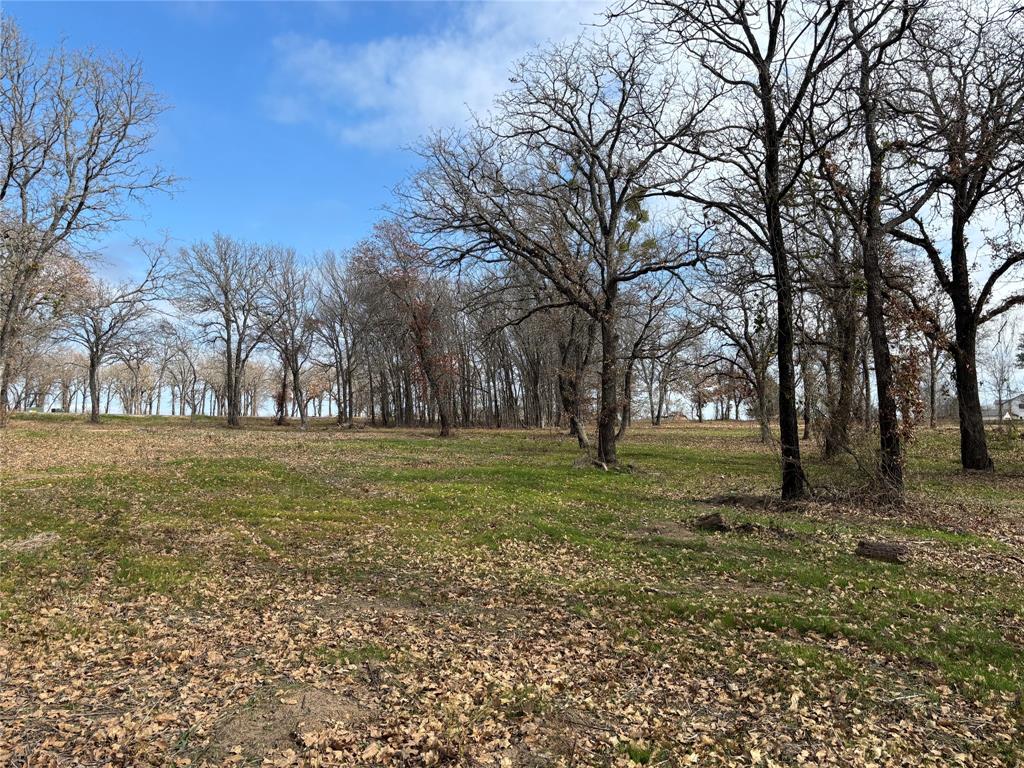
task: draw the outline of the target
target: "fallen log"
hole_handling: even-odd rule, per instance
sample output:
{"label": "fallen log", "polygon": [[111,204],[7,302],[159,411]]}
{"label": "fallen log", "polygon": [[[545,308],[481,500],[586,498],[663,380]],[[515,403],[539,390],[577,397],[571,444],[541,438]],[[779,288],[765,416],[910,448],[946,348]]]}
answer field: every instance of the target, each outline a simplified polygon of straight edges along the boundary
{"label": "fallen log", "polygon": [[894,542],[871,541],[863,540],[858,542],[855,554],[861,557],[901,564],[905,564],[909,558],[909,549],[907,545]]}

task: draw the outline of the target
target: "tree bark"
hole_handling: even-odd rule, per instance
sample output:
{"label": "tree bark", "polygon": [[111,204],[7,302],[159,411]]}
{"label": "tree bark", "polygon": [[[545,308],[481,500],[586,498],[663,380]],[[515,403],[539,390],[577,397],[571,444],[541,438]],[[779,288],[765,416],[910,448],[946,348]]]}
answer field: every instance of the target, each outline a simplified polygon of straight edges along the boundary
{"label": "tree bark", "polygon": [[856,316],[852,311],[836,317],[837,344],[839,348],[838,371],[837,369],[838,389],[836,399],[830,410],[829,419],[824,441],[824,458],[833,458],[849,447],[849,428],[852,414],[854,389],[856,381]]}
{"label": "tree bark", "polygon": [[806,488],[806,480],[801,461],[796,394],[796,382],[794,360],[793,301],[792,279],[782,225],[780,190],[779,145],[774,109],[769,96],[772,90],[768,73],[762,69],[760,73],[763,98],[762,108],[766,119],[764,130],[765,140],[765,200],[768,247],[772,258],[777,304],[777,352],[779,399],[779,416],[782,470],[781,495],[784,500],[803,498]]}
{"label": "tree bark", "polygon": [[90,407],[89,422],[95,424],[100,422],[100,389],[98,376],[99,360],[97,355],[91,354],[89,360],[89,379]]}
{"label": "tree bark", "polygon": [[297,358],[293,356],[290,362],[293,386],[292,385],[293,396],[293,400],[297,408],[300,420],[300,429],[305,431],[308,427],[308,404],[302,387],[300,366]]}
{"label": "tree bark", "polygon": [[955,330],[955,345],[952,351],[959,413],[961,460],[963,469],[986,471],[992,470],[994,465],[988,451],[978,383],[976,355],[977,323],[970,295],[970,278],[965,239],[966,218],[963,212],[962,193],[954,197],[950,253],[952,272],[952,282],[950,293],[954,312]]}
{"label": "tree bark", "polygon": [[10,419],[9,399],[9,362],[5,359],[0,357],[0,428],[5,427]]}
{"label": "tree bark", "polygon": [[879,478],[888,491],[901,496],[903,489],[903,466],[897,407],[893,392],[893,371],[883,308],[883,299],[881,295],[882,276],[878,258],[878,239],[873,242],[866,242],[863,253],[866,288],[866,309],[875,367],[876,393],[878,404],[878,415],[880,446]]}
{"label": "tree bark", "polygon": [[973,329],[967,330],[974,323],[964,322],[957,316],[956,321],[956,346],[953,350],[954,370],[957,392],[960,433],[960,449],[962,468],[969,470],[990,471],[995,467],[988,451],[976,369],[976,333]]}
{"label": "tree bark", "polygon": [[909,558],[909,548],[904,544],[888,542],[861,540],[858,544],[854,554],[866,558],[901,564],[906,563]]}
{"label": "tree bark", "polygon": [[616,464],[617,460],[616,443],[616,418],[618,414],[617,389],[618,378],[617,373],[618,335],[614,313],[615,289],[607,289],[604,312],[601,318],[601,342],[602,354],[600,379],[601,399],[598,422],[597,460],[609,466]]}

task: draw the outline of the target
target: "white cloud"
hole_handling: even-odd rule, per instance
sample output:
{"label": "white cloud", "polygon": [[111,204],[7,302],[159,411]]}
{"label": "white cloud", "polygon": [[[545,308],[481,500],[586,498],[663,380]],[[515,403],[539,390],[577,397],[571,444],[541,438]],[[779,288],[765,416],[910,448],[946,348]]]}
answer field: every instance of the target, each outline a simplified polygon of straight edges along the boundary
{"label": "white cloud", "polygon": [[537,45],[572,38],[581,32],[586,24],[598,22],[605,4],[578,0],[571,2],[488,3],[458,6],[447,27],[432,34],[385,36],[360,45],[346,45],[295,35],[284,35],[274,40],[276,67],[268,102],[275,118],[283,122],[318,122],[346,143],[376,147],[408,144],[431,129],[463,124],[471,111],[485,111],[495,95],[507,87],[511,65]]}

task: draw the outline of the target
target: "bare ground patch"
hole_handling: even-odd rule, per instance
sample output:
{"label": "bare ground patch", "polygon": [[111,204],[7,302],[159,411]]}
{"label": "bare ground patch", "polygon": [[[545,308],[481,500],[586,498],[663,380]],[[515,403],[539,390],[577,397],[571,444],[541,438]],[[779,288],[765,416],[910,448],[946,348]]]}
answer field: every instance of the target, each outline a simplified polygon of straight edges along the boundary
{"label": "bare ground patch", "polygon": [[17,540],[0,541],[0,551],[6,551],[14,553],[22,553],[36,551],[48,548],[57,544],[60,540],[59,534],[52,532],[42,532],[23,539]]}
{"label": "bare ground patch", "polygon": [[231,760],[233,756],[261,761],[294,756],[312,747],[330,748],[341,744],[340,733],[362,728],[372,714],[350,694],[306,686],[268,684],[252,695],[247,701],[232,708],[220,718],[207,746],[197,754],[200,759],[219,762]]}

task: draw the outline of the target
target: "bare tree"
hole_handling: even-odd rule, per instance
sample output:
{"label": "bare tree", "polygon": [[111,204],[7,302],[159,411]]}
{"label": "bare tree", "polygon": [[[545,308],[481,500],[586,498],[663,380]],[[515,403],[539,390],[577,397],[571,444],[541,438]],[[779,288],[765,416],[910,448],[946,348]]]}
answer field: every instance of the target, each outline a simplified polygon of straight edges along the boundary
{"label": "bare tree", "polygon": [[392,220],[376,224],[373,236],[358,247],[360,269],[372,271],[394,306],[396,317],[415,356],[430,393],[430,398],[436,411],[441,437],[450,437],[453,421],[453,408],[455,368],[451,344],[455,308],[449,286],[441,279],[428,273],[426,269],[426,254],[399,222]]}
{"label": "bare tree", "polygon": [[600,331],[601,367],[596,460],[606,465],[616,464],[616,424],[620,410],[619,335],[620,296],[623,285],[648,275],[674,273],[696,263],[700,234],[681,227],[670,237],[658,237],[643,204],[653,188],[685,186],[689,168],[674,148],[697,139],[694,135],[701,106],[692,94],[684,93],[676,73],[657,59],[649,43],[631,31],[613,27],[597,42],[580,41],[526,58],[516,69],[513,88],[498,99],[493,116],[468,133],[437,137],[422,149],[428,166],[416,179],[408,196],[416,228],[435,237],[429,245],[440,263],[513,263],[536,274],[551,287],[558,300],[532,308],[532,313],[573,306],[593,317]]}
{"label": "bare tree", "polygon": [[173,295],[175,304],[202,329],[207,339],[221,347],[224,365],[224,383],[228,426],[239,427],[242,411],[242,391],[245,368],[252,354],[264,340],[274,322],[269,291],[274,270],[267,249],[216,233],[211,242],[198,242],[180,251],[175,267]]}
{"label": "bare tree", "polygon": [[311,357],[315,326],[314,315],[314,297],[309,274],[299,263],[293,249],[274,249],[270,250],[269,257],[273,267],[273,273],[269,282],[268,296],[269,326],[267,330],[267,337],[278,352],[284,365],[285,375],[290,376],[292,397],[300,418],[300,429],[306,429],[308,425],[307,403],[303,385],[305,372]]}
{"label": "bare tree", "polygon": [[783,499],[803,496],[806,484],[800,453],[794,360],[794,294],[791,252],[784,225],[784,205],[814,153],[806,138],[806,114],[812,114],[831,98],[830,90],[822,87],[822,76],[846,55],[852,43],[844,29],[843,3],[796,4],[781,0],[646,0],[626,5],[626,11],[643,16],[673,44],[685,48],[722,95],[716,106],[714,130],[707,132],[705,141],[687,149],[703,162],[705,185],[692,184],[671,193],[714,211],[738,227],[771,258],[776,298],[778,386]]}
{"label": "bare tree", "polygon": [[[771,366],[777,353],[777,323],[776,304],[773,300],[770,271],[766,270],[758,253],[738,242],[733,242],[731,255],[707,263],[700,279],[694,281],[690,291],[690,307],[703,326],[717,336],[713,343],[706,341],[702,353],[707,359],[708,367],[723,363],[732,366],[744,380],[751,400],[751,409],[759,425],[761,442],[768,443],[772,440],[771,419],[775,409],[768,400],[775,386],[770,375]],[[718,237],[718,247],[724,247],[727,238]]]}
{"label": "bare tree", "polygon": [[[1024,260],[1024,248],[1008,239],[995,241],[986,253],[970,254],[967,229],[987,212],[1003,213],[1011,224],[1020,220],[1024,174],[1024,52],[1020,44],[1024,31],[1019,14],[963,6],[938,9],[913,27],[915,67],[905,69],[901,86],[909,96],[905,107],[919,135],[928,138],[914,157],[940,191],[931,217],[909,208],[910,220],[895,233],[923,250],[952,305],[955,329],[948,349],[954,363],[960,423],[961,462],[964,469],[991,470],[993,465],[987,447],[980,402],[977,365],[977,339],[979,327],[1024,302],[1024,291],[1010,287]],[[976,275],[980,264],[988,264],[987,273]]]}
{"label": "bare tree", "polygon": [[1015,350],[1019,334],[1016,320],[1003,316],[990,343],[988,351],[981,358],[983,370],[988,374],[989,386],[996,400],[997,412],[997,419],[1002,420],[1007,400],[1014,395],[1013,391],[1018,380]]}
{"label": "bare tree", "polygon": [[623,394],[620,421],[616,439],[621,441],[632,418],[632,400],[635,373],[639,361],[658,355],[660,346],[660,339],[665,336],[666,326],[672,324],[677,329],[672,342],[679,346],[698,334],[698,328],[687,328],[679,315],[682,308],[681,294],[675,281],[662,279],[658,280],[639,281],[625,297],[620,322],[623,328],[619,335],[625,339],[624,349],[620,355],[622,360]]}
{"label": "bare tree", "polygon": [[74,291],[69,300],[67,326],[59,333],[62,339],[81,346],[88,358],[90,405],[89,422],[98,423],[100,416],[100,369],[116,349],[141,330],[139,324],[151,311],[150,303],[156,296],[162,281],[159,258],[152,258],[143,277],[137,282],[114,284],[102,279],[90,276]]}
{"label": "bare tree", "polygon": [[862,281],[857,275],[861,270],[858,240],[842,214],[829,204],[828,195],[816,184],[812,184],[791,216],[800,219],[809,242],[800,257],[800,274],[805,290],[805,302],[812,304],[816,330],[812,335],[805,326],[803,333],[807,356],[815,354],[822,371],[824,383],[819,414],[823,418],[822,443],[824,457],[828,460],[849,449],[856,386],[858,342],[863,312]]}
{"label": "bare tree", "polygon": [[[849,222],[858,243],[865,285],[867,325],[874,359],[880,445],[878,476],[886,492],[898,498],[903,492],[903,458],[893,363],[885,309],[885,278],[883,271],[886,245],[896,230],[925,205],[935,191],[935,185],[920,182],[913,173],[907,173],[907,136],[916,137],[898,112],[896,72],[908,63],[902,44],[915,19],[921,3],[892,2],[848,3],[844,9],[845,22],[855,49],[848,67],[837,74],[841,90],[839,127],[831,136],[828,117],[815,118],[827,127],[815,136],[819,145],[820,171],[833,190],[836,206]],[[848,139],[843,157],[828,149],[838,135]]]}
{"label": "bare tree", "polygon": [[140,322],[132,327],[130,332],[126,332],[121,340],[111,348],[111,357],[119,364],[123,373],[118,390],[118,395],[123,413],[130,415],[146,413],[153,397],[160,395],[156,390],[156,379],[152,365],[155,353],[153,342],[157,335],[157,329],[153,324]]}
{"label": "bare tree", "polygon": [[34,309],[55,296],[44,285],[52,260],[66,254],[68,242],[86,238],[127,217],[125,203],[147,191],[168,188],[173,179],[147,160],[162,105],[146,84],[138,62],[60,48],[48,53],[39,52],[22,34],[10,16],[0,19],[0,260],[0,426],[6,412],[8,358]]}
{"label": "bare tree", "polygon": [[187,406],[189,414],[194,420],[198,407],[198,390],[202,353],[200,341],[185,323],[180,321],[175,323],[166,320],[161,323],[159,335],[166,348],[168,370],[171,383],[171,415],[184,415]]}
{"label": "bare tree", "polygon": [[315,332],[322,345],[327,347],[330,357],[327,364],[333,375],[334,396],[337,404],[337,424],[352,423],[354,416],[354,399],[353,384],[357,346],[356,321],[352,293],[354,281],[348,271],[346,263],[334,253],[328,253],[321,259],[317,269],[320,279],[315,286]]}

